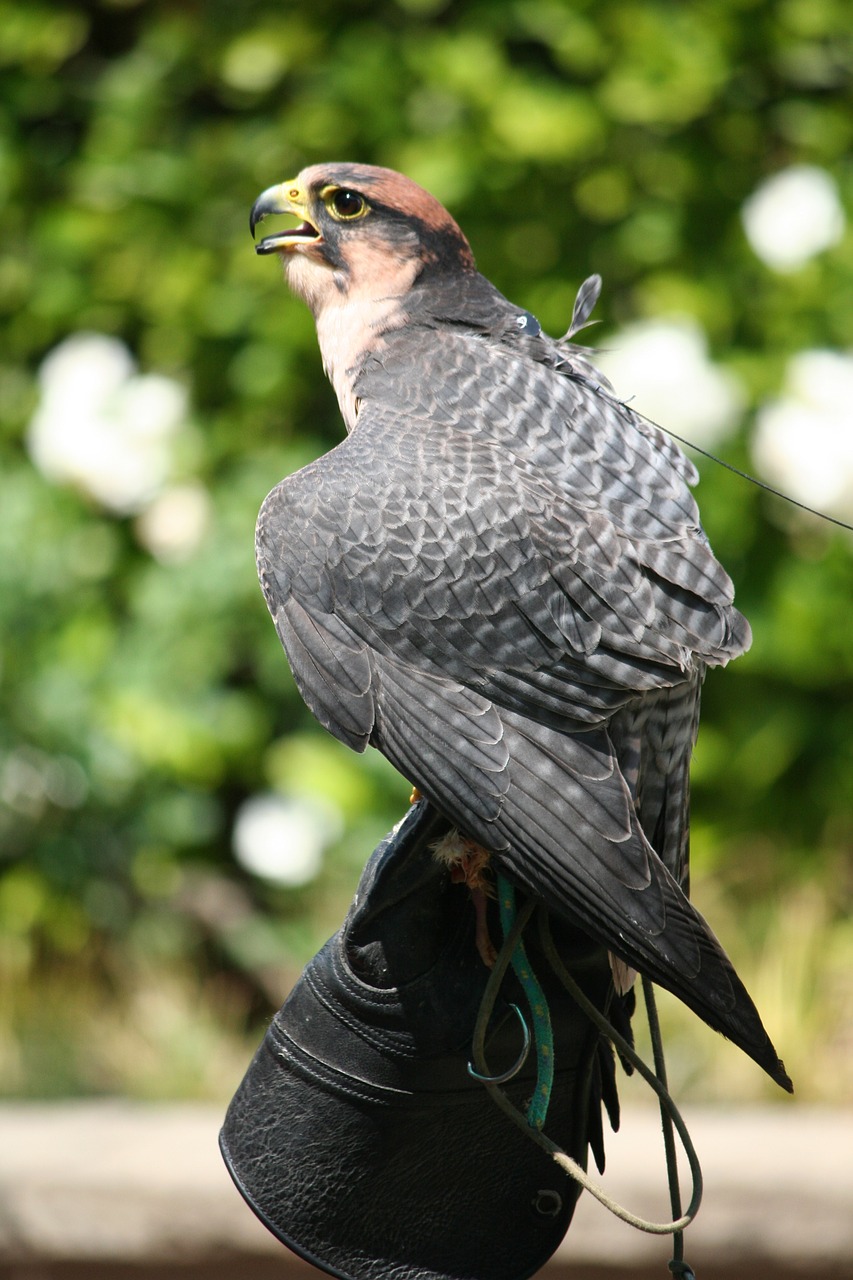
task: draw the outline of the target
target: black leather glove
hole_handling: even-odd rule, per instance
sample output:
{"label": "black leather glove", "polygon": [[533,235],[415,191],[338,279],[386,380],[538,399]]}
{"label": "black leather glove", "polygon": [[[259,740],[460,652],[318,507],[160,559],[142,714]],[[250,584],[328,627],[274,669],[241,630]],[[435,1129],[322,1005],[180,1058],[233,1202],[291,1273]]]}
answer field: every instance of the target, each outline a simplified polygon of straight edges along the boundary
{"label": "black leather glove", "polygon": [[[453,883],[431,848],[450,829],[446,821],[422,800],[371,856],[344,924],[308,966],[272,1023],[228,1110],[220,1141],[227,1168],[252,1209],[272,1232],[299,1255],[343,1280],[475,1280],[519,1280],[534,1273],[552,1254],[568,1229],[578,1194],[577,1184],[497,1108],[484,1087],[468,1073],[474,1024],[489,974],[475,946],[475,914],[466,885]],[[602,1165],[601,1101],[615,1122],[618,1111],[611,1049],[551,973],[530,925],[525,938],[527,954],[548,999],[554,1032],[555,1079],[545,1132],[584,1167],[589,1145]],[[556,946],[576,979],[601,1009],[613,998],[607,956],[596,944],[552,920]],[[486,1048],[490,1071],[499,1072],[517,1060],[524,1037],[512,1003],[525,1013],[525,997],[510,971],[490,1020]],[[504,1090],[522,1111],[537,1079],[533,1052]],[[500,944],[496,910],[489,904],[489,929]]]}

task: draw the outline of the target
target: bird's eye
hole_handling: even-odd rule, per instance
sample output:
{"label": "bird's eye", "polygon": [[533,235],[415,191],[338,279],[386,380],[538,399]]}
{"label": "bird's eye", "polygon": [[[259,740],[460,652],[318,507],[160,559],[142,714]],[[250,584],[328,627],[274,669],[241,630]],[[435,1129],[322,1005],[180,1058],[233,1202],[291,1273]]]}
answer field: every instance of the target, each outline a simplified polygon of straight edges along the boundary
{"label": "bird's eye", "polygon": [[364,198],[356,192],[345,189],[339,189],[332,194],[329,204],[330,209],[337,218],[344,220],[354,220],[364,215],[367,211],[367,204]]}

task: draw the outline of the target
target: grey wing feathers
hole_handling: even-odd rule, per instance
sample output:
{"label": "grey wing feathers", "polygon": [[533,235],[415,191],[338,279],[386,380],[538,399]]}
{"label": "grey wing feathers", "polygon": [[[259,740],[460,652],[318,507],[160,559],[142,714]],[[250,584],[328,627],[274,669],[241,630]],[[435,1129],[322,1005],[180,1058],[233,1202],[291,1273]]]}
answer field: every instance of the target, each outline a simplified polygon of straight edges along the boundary
{"label": "grey wing feathers", "polygon": [[735,1039],[773,1074],[779,1066],[753,1007],[717,942],[681,891],[687,875],[687,768],[695,734],[704,665],[724,662],[745,646],[749,629],[731,605],[732,585],[709,551],[688,489],[691,465],[635,423],[630,413],[548,368],[502,366],[503,401],[472,382],[457,335],[451,335],[441,387],[392,353],[365,376],[363,407],[354,433],[329,454],[280,485],[264,503],[258,525],[258,561],[265,594],[304,698],[326,728],[359,751],[371,741],[464,832],[493,850],[510,874],[635,966],[674,991],[711,1024]]}
{"label": "grey wing feathers", "polygon": [[700,668],[691,679],[673,688],[654,692],[616,712],[608,724],[608,733],[633,798],[641,827],[661,860],[686,893],[689,886],[689,767],[698,729],[702,673]]}

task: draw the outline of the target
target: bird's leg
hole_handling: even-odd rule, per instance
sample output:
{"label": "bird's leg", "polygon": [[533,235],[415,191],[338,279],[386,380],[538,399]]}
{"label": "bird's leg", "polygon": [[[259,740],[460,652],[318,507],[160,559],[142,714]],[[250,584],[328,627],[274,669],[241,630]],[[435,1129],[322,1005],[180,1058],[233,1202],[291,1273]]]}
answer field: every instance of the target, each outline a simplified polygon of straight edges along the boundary
{"label": "bird's leg", "polygon": [[475,942],[479,955],[488,968],[493,969],[497,953],[488,931],[487,912],[488,899],[494,896],[494,887],[485,874],[489,865],[490,853],[480,845],[462,835],[454,828],[432,847],[433,855],[448,868],[452,883],[464,883],[469,889],[476,919]]}
{"label": "bird's leg", "polygon": [[487,917],[487,908],[488,894],[486,888],[471,888],[470,892],[475,914],[476,925],[475,932],[475,943],[480,957],[487,968],[493,969],[497,958],[497,951],[492,941],[488,930]]}

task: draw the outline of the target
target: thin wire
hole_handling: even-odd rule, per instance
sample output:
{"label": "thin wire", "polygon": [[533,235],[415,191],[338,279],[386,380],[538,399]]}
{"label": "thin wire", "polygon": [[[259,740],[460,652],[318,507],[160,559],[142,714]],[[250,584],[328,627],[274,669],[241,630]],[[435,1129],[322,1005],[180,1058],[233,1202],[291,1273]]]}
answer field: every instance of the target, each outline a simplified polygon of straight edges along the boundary
{"label": "thin wire", "polygon": [[647,422],[689,448],[759,488],[812,515],[853,533],[853,525],[809,506],[706,450],[651,419],[645,418]]}
{"label": "thin wire", "polygon": [[[648,424],[704,457],[714,462],[744,480],[797,508],[845,530],[853,532],[853,525],[810,506],[730,463],[636,410],[626,401],[619,398],[610,387],[587,377],[581,377],[580,380],[588,382],[596,392],[621,408],[627,410]],[[570,325],[569,331],[559,342],[571,346],[568,341],[574,332]],[[575,348],[593,358],[596,352],[589,348]]]}

